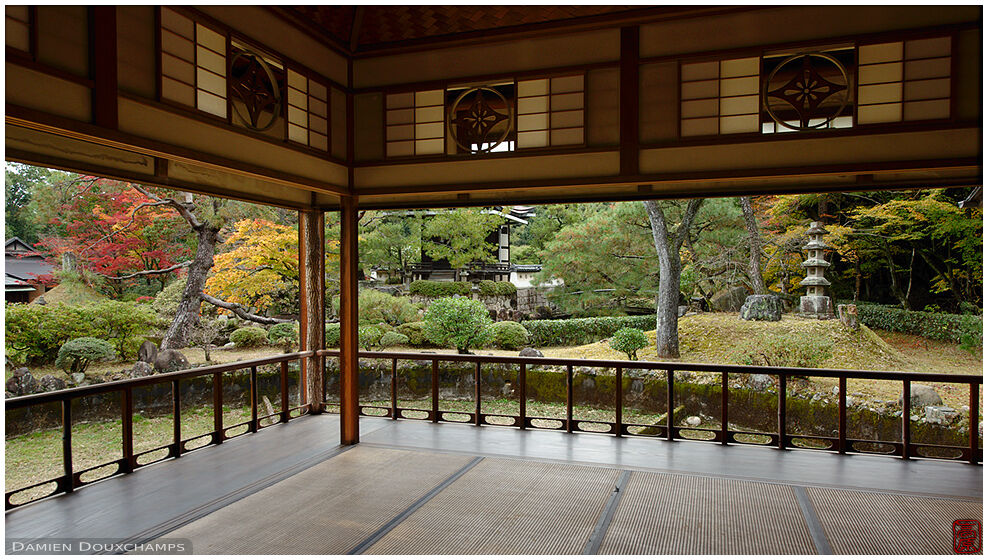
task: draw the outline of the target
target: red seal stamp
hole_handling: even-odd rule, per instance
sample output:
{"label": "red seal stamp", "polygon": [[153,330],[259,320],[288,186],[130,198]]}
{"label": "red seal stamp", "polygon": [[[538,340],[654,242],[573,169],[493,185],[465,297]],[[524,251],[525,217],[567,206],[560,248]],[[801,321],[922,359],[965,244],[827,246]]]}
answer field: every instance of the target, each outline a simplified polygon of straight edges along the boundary
{"label": "red seal stamp", "polygon": [[980,554],[982,551],[982,526],[980,521],[973,519],[961,519],[953,521],[953,542],[954,552],[958,554]]}

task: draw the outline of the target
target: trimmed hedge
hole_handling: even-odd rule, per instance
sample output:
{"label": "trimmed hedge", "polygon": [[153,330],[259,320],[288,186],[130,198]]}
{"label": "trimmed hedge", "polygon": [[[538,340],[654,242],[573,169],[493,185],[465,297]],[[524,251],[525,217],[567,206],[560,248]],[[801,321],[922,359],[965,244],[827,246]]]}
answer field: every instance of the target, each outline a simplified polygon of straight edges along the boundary
{"label": "trimmed hedge", "polygon": [[510,297],[517,293],[517,289],[515,285],[510,282],[497,282],[489,280],[485,280],[480,282],[479,283],[479,291],[480,295],[485,297],[496,296]]}
{"label": "trimmed hedge", "polygon": [[397,327],[397,332],[408,337],[410,346],[426,346],[430,343],[425,335],[425,323],[421,321],[417,322],[407,323]]}
{"label": "trimmed hedge", "polygon": [[236,348],[251,348],[264,346],[268,340],[268,334],[265,329],[258,327],[245,327],[235,330],[230,337]]}
{"label": "trimmed hedge", "polygon": [[916,335],[936,340],[959,343],[970,343],[974,341],[980,346],[983,340],[983,318],[977,315],[966,315],[902,310],[898,308],[867,304],[857,304],[859,321],[871,328]]}
{"label": "trimmed hedge", "polygon": [[601,317],[555,320],[530,320],[520,322],[529,331],[529,344],[536,347],[580,345],[592,343],[609,337],[622,328],[633,328],[645,331],[655,330],[655,315],[643,315],[641,316],[609,317]]}
{"label": "trimmed hedge", "polygon": [[448,297],[456,295],[470,295],[472,286],[470,282],[445,282],[425,280],[417,280],[410,284],[409,291],[411,294],[429,297]]}
{"label": "trimmed hedge", "polygon": [[528,345],[529,335],[527,331],[521,324],[511,321],[504,321],[495,323],[491,326],[493,338],[493,343],[495,347],[507,350],[519,350]]}

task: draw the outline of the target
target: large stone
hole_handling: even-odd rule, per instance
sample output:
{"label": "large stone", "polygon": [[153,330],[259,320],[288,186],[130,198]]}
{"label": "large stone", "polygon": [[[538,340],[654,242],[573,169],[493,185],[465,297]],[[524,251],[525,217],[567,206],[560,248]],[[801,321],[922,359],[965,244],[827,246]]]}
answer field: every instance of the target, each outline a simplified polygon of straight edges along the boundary
{"label": "large stone", "polygon": [[751,388],[758,391],[764,391],[774,386],[774,380],[771,376],[763,374],[750,374],[746,381],[746,385]]}
{"label": "large stone", "polygon": [[729,312],[736,312],[740,310],[748,293],[744,287],[740,286],[720,291],[711,298],[711,306],[714,311]]}
{"label": "large stone", "polygon": [[84,384],[86,380],[85,378],[85,374],[81,372],[75,372],[70,374],[72,380],[75,385],[80,386]]}
{"label": "large stone", "polygon": [[146,377],[154,374],[154,369],[150,363],[143,361],[137,361],[128,373],[130,378],[135,378]]}
{"label": "large stone", "polygon": [[153,363],[154,369],[161,373],[166,373],[190,368],[191,366],[186,357],[180,352],[176,350],[160,350]]}
{"label": "large stone", "polygon": [[524,357],[544,357],[543,353],[537,349],[531,347],[527,347],[520,350],[519,356]]}
{"label": "large stone", "polygon": [[827,296],[813,295],[815,296],[804,296],[800,297],[800,316],[808,318],[815,318],[823,320],[835,318],[831,298]]}
{"label": "large stone", "polygon": [[[935,389],[927,385],[911,384],[910,399],[911,408],[924,408],[928,406],[938,406],[943,404],[942,399]],[[901,407],[902,401],[901,395],[897,402]]]}
{"label": "large stone", "polygon": [[158,347],[154,342],[146,340],[141,345],[138,351],[138,361],[147,363],[149,364],[154,362],[158,353]]}
{"label": "large stone", "polygon": [[851,330],[858,330],[859,326],[857,307],[853,304],[840,304],[837,309],[838,317],[843,326]]}
{"label": "large stone", "polygon": [[782,317],[783,308],[781,300],[778,296],[769,294],[765,295],[751,295],[747,297],[740,311],[740,317],[742,320],[765,321],[780,321]]}
{"label": "large stone", "polygon": [[42,376],[39,380],[39,385],[42,391],[47,392],[61,390],[66,388],[66,383],[62,379],[50,374]]}

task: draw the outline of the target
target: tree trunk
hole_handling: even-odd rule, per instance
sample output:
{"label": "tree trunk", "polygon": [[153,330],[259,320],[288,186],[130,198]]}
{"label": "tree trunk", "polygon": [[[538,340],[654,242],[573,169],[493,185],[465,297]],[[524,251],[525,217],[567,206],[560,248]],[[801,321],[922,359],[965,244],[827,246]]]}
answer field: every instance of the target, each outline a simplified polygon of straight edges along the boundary
{"label": "tree trunk", "polygon": [[161,343],[161,349],[174,349],[186,347],[188,343],[188,335],[192,330],[199,317],[202,293],[208,274],[213,265],[213,258],[218,236],[219,228],[215,228],[207,223],[203,223],[196,228],[198,244],[195,256],[188,269],[187,280],[176,314]]}
{"label": "tree trunk", "polygon": [[654,245],[658,259],[660,272],[656,309],[656,346],[658,358],[679,358],[678,322],[679,290],[681,270],[680,250],[694,218],[704,199],[694,199],[689,202],[678,228],[674,234],[670,235],[663,211],[656,201],[643,201],[651,225]]}
{"label": "tree trunk", "polygon": [[766,294],[767,290],[763,279],[760,261],[762,252],[762,241],[751,203],[751,197],[740,197],[741,208],[746,228],[748,232],[749,254],[748,273],[751,283],[752,288],[755,294]]}

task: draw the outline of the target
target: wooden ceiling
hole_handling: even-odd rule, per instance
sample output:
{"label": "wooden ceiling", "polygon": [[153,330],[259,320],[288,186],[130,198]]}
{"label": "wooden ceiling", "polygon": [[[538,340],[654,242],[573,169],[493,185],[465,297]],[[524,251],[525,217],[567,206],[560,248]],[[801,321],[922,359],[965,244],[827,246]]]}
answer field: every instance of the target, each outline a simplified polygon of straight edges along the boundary
{"label": "wooden ceiling", "polygon": [[508,35],[549,32],[553,30],[585,28],[642,20],[687,17],[725,9],[708,7],[672,6],[651,7],[608,5],[481,6],[475,5],[391,5],[331,6],[306,5],[270,8],[276,13],[312,35],[350,55],[373,54],[469,41],[481,41]]}

